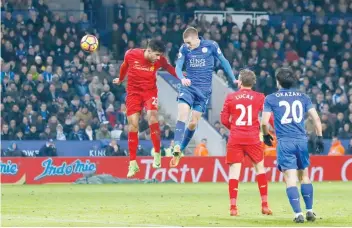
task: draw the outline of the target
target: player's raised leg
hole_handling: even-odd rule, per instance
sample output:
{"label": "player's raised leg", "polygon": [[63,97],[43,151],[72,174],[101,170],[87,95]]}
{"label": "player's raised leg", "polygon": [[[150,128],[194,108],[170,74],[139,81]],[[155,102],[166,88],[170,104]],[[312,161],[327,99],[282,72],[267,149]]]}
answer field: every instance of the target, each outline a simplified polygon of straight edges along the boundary
{"label": "player's raised leg", "polygon": [[179,100],[178,109],[178,119],[176,124],[175,133],[174,137],[175,145],[173,149],[173,157],[170,161],[170,167],[175,167],[178,165],[182,155],[181,146],[182,141],[183,141],[186,123],[189,117],[190,109],[190,105],[186,102],[181,99]]}
{"label": "player's raised leg", "polygon": [[306,220],[309,221],[313,222],[316,220],[316,216],[314,212],[313,211],[313,186],[309,177],[308,167],[303,170],[298,170],[298,178],[301,184],[301,194],[304,200],[306,207],[307,212],[306,213]]}
{"label": "player's raised leg", "polygon": [[127,177],[129,178],[135,176],[135,174],[139,171],[139,167],[137,162],[136,160],[136,156],[138,144],[138,130],[140,114],[139,112],[132,114],[127,117],[128,121],[129,130],[128,135],[128,146],[130,157],[129,169],[128,172]]}
{"label": "player's raised leg", "polygon": [[184,135],[184,137],[181,144],[181,151],[185,151],[184,150],[188,145],[194,134],[199,120],[200,120],[202,116],[202,112],[200,112],[196,110],[192,110],[191,117],[185,132]]}
{"label": "player's raised leg", "polygon": [[160,129],[158,121],[158,114],[157,110],[148,110],[147,113],[148,123],[150,128],[151,140],[155,151],[153,164],[153,168],[159,168],[161,167],[161,163],[160,144]]}
{"label": "player's raised leg", "polygon": [[158,92],[157,90],[152,90],[150,91],[146,91],[143,96],[144,96],[144,107],[147,111],[147,115],[148,123],[150,128],[151,140],[155,151],[154,155],[153,168],[160,168],[161,166],[160,142],[160,129],[158,119],[158,100],[157,96]]}

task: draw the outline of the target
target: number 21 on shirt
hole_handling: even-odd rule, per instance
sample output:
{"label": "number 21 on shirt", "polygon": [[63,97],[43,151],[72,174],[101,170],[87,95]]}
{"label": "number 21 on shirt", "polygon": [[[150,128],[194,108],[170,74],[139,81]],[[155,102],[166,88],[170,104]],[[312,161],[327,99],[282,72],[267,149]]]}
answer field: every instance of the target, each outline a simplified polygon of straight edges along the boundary
{"label": "number 21 on shirt", "polygon": [[236,109],[241,111],[241,113],[237,120],[236,121],[236,126],[252,126],[252,105],[250,105],[246,107],[242,104],[236,104]]}

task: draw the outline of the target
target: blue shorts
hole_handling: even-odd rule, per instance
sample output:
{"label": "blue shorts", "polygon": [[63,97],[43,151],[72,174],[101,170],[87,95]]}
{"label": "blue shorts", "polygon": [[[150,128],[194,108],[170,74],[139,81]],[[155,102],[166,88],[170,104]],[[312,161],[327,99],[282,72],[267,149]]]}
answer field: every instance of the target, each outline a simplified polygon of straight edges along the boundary
{"label": "blue shorts", "polygon": [[179,95],[178,95],[177,99],[179,103],[185,103],[189,105],[191,109],[199,112],[203,113],[206,111],[207,105],[211,95],[211,91],[207,92],[201,90],[192,86],[186,87],[182,86],[179,91]]}
{"label": "blue shorts", "polygon": [[277,149],[277,162],[278,168],[280,171],[284,171],[290,169],[302,170],[308,167],[310,164],[308,148],[308,144],[307,140],[301,139],[303,140],[291,139],[289,140],[287,139],[283,140],[278,140]]}

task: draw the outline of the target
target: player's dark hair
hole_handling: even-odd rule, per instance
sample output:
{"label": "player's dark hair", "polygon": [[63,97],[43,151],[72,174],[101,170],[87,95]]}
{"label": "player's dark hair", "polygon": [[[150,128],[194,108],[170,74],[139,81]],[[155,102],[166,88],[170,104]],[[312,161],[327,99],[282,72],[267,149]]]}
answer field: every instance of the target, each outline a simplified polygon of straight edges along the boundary
{"label": "player's dark hair", "polygon": [[276,72],[276,78],[282,88],[289,89],[295,86],[296,82],[296,78],[293,72],[290,68],[279,68]]}
{"label": "player's dark hair", "polygon": [[244,87],[253,87],[256,83],[256,76],[254,72],[248,69],[243,69],[245,70],[241,70],[239,74],[239,79]]}
{"label": "player's dark hair", "polygon": [[192,36],[197,36],[198,38],[198,30],[196,28],[192,27],[188,27],[188,29],[187,27],[183,34],[183,37],[184,39],[188,37],[194,35]]}
{"label": "player's dark hair", "polygon": [[148,42],[147,48],[150,48],[153,52],[157,52],[164,53],[166,51],[166,47],[163,41],[154,39],[153,39]]}

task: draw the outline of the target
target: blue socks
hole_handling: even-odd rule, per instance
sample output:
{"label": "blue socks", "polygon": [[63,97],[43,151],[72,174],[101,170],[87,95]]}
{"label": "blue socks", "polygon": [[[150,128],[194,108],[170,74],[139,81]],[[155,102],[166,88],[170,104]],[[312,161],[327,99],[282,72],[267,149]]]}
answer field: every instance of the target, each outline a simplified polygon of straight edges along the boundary
{"label": "blue socks", "polygon": [[300,200],[300,196],[298,190],[299,189],[295,186],[296,187],[290,187],[286,189],[287,196],[288,198],[292,208],[295,213],[301,213]]}
{"label": "blue socks", "polygon": [[313,186],[310,182],[310,184],[301,184],[301,193],[305,203],[306,207],[307,210],[311,210],[313,205]]}
{"label": "blue socks", "polygon": [[185,122],[179,121],[177,121],[176,125],[174,138],[175,144],[176,145],[180,145],[183,140],[185,131]]}
{"label": "blue socks", "polygon": [[185,131],[186,126],[185,122],[179,121],[177,121],[175,131],[174,142],[175,140],[175,145],[180,145],[181,152],[182,151],[186,148],[193,136],[195,132],[195,130],[191,130],[187,128]]}
{"label": "blue socks", "polygon": [[181,148],[180,148],[182,152],[185,148],[186,148],[193,136],[195,132],[195,130],[190,130],[188,127],[185,132],[184,137],[182,141]]}

